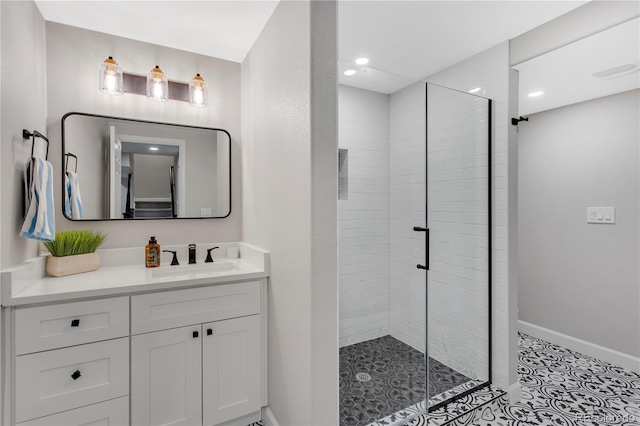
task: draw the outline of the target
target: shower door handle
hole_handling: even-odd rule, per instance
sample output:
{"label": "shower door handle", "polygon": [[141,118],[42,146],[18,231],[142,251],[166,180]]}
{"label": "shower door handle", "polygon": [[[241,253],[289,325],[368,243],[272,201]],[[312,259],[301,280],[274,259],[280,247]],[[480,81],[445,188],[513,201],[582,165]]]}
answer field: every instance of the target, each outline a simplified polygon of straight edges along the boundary
{"label": "shower door handle", "polygon": [[429,249],[430,239],[429,228],[426,228],[415,226],[414,225],[413,230],[417,232],[424,232],[426,233],[425,240],[425,265],[422,265],[418,264],[417,267],[418,269],[429,270]]}

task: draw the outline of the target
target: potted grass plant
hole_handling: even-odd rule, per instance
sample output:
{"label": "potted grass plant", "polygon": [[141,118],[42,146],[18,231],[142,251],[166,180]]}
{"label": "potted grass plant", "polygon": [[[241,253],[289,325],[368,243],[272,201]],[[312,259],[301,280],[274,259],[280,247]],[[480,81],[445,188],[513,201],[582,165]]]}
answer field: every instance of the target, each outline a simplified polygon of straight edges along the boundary
{"label": "potted grass plant", "polygon": [[46,267],[47,275],[59,277],[86,272],[94,271],[98,269],[100,265],[100,259],[99,254],[95,252],[99,246],[103,243],[107,236],[105,234],[88,230],[71,230],[56,233],[55,241],[43,243],[52,255],[47,258]]}

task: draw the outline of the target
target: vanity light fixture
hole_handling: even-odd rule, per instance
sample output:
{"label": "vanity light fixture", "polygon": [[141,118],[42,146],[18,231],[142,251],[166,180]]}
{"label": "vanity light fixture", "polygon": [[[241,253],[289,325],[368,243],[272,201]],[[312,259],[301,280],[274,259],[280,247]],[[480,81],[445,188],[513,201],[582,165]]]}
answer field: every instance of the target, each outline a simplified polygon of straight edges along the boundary
{"label": "vanity light fixture", "polygon": [[202,108],[207,106],[207,86],[204,80],[200,75],[201,74],[197,74],[192,80],[189,85],[189,105]]}
{"label": "vanity light fixture", "polygon": [[108,94],[120,94],[125,93],[142,95],[153,101],[167,102],[169,99],[186,102],[193,106],[202,107],[207,107],[207,86],[201,76],[197,73],[190,83],[169,81],[166,75],[160,67],[156,65],[147,75],[124,73],[112,57],[108,57],[100,66],[99,81],[99,90]]}
{"label": "vanity light fixture", "polygon": [[357,71],[353,69],[349,69],[343,72],[345,73],[342,73],[346,76],[351,76],[356,74],[357,72]]}
{"label": "vanity light fixture", "polygon": [[544,94],[544,91],[535,91],[528,94],[529,97],[538,97]]}
{"label": "vanity light fixture", "polygon": [[356,59],[355,63],[358,65],[365,65],[369,63],[369,59],[365,57],[361,57],[361,58]]}
{"label": "vanity light fixture", "polygon": [[121,69],[113,57],[110,56],[102,62],[99,68],[99,90],[105,93],[115,95],[119,95],[123,93],[123,74]]}
{"label": "vanity light fixture", "polygon": [[168,81],[166,76],[162,70],[156,65],[149,73],[147,76],[147,91],[146,89],[147,98],[151,100],[163,102],[168,101],[169,98],[168,93]]}

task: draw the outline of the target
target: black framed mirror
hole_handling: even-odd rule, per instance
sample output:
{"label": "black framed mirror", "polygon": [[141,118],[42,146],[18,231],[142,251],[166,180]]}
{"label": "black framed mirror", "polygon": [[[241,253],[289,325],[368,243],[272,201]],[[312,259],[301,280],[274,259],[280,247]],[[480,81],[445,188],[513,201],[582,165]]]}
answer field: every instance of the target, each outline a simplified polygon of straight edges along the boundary
{"label": "black framed mirror", "polygon": [[64,216],[71,220],[114,220],[224,218],[231,214],[231,136],[226,130],[220,129],[147,121],[77,112],[69,112],[62,117],[62,208]]}

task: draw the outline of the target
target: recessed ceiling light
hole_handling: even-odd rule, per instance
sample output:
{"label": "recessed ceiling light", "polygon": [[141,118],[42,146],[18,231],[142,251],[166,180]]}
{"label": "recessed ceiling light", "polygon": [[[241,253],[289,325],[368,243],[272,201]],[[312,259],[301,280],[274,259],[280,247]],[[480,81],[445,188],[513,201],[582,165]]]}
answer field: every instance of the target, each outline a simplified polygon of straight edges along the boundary
{"label": "recessed ceiling light", "polygon": [[365,65],[369,63],[369,59],[364,57],[363,57],[356,59],[355,63],[358,65]]}
{"label": "recessed ceiling light", "polygon": [[544,91],[535,91],[528,94],[529,97],[536,97],[540,96],[544,94]]}
{"label": "recessed ceiling light", "polygon": [[357,71],[352,69],[347,69],[349,70],[344,71],[344,75],[347,76],[351,76],[355,74],[356,74]]}
{"label": "recessed ceiling light", "polygon": [[480,86],[473,88],[468,91],[470,93],[476,93],[478,92],[483,88]]}
{"label": "recessed ceiling light", "polygon": [[152,151],[157,151],[160,149],[157,147],[151,146],[153,147],[149,147],[149,150]]}

